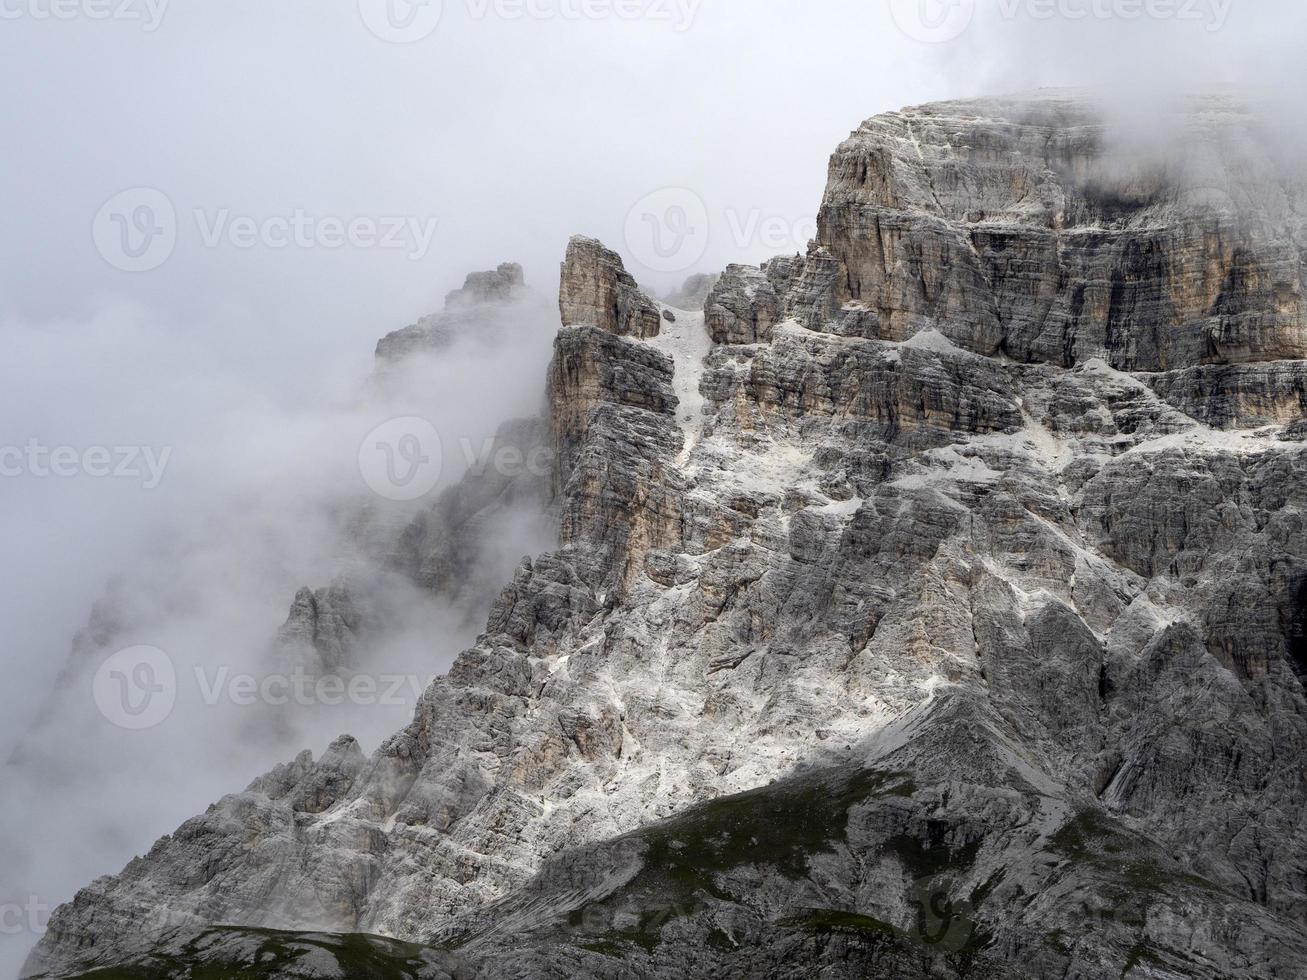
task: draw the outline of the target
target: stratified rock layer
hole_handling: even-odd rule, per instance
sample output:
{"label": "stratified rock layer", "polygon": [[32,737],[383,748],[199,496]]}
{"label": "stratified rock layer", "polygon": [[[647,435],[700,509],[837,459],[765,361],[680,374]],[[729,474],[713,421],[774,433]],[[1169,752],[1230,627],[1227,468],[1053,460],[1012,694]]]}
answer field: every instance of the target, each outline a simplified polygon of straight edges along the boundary
{"label": "stratified rock layer", "polygon": [[1142,156],[1114,148],[1092,104],[1051,96],[1017,104],[995,100],[925,107],[870,119],[835,152],[819,217],[819,245],[829,252],[839,271],[831,285],[838,303],[862,306],[882,339],[904,339],[929,322],[967,350],[1069,366],[1097,356],[1119,370],[1161,371],[1214,363],[1299,359],[1307,355],[1302,305],[1302,181],[1284,182],[1270,144],[1258,138],[1258,123],[1225,100],[1202,101],[1184,118],[1178,144],[1168,152]]}
{"label": "stratified rock layer", "polygon": [[705,302],[706,325],[715,344],[750,344],[770,341],[773,327],[782,319],[781,302],[774,287],[761,268],[739,265],[730,265],[709,294]]}
{"label": "stratified rock layer", "polygon": [[596,240],[578,236],[571,239],[561,268],[560,311],[564,326],[591,326],[612,334],[647,339],[658,335],[662,319],[657,305],[645,295],[624,267],[620,256]]}
{"label": "stratified rock layer", "polygon": [[[655,337],[658,314],[599,243],[574,239],[563,271],[563,321],[548,379],[558,549],[524,560],[496,603],[484,634],[424,696],[413,722],[365,760],[350,740],[337,741],[320,763],[305,754],[195,818],[115,877],[97,880],[56,913],[31,969],[60,975],[95,965],[138,962],[240,963],[254,938],[213,925],[384,934],[431,947],[403,953],[415,976],[1150,978],[1307,978],[1307,696],[1307,477],[1301,375],[1299,176],[1272,171],[1251,118],[1226,100],[1197,101],[1184,117],[1187,171],[1115,157],[1094,106],[1065,96],[936,105],[872,119],[835,153],[816,241],[805,255],[726,271],[704,310]],[[1217,198],[1194,187],[1194,170],[1239,189]]]}

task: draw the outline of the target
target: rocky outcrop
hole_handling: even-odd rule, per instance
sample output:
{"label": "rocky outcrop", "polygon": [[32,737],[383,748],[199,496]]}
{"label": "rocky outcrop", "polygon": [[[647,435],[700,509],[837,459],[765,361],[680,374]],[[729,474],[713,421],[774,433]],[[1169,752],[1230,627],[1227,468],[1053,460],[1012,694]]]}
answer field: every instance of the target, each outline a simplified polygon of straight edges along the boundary
{"label": "rocky outcrop", "polygon": [[715,344],[751,344],[770,341],[773,327],[782,320],[781,301],[765,273],[759,268],[740,265],[730,265],[711,291],[705,303],[705,322]]}
{"label": "rocky outcrop", "polygon": [[[397,363],[414,354],[444,350],[469,333],[484,340],[497,340],[494,316],[489,314],[497,308],[506,307],[522,298],[526,288],[522,267],[515,263],[503,263],[495,270],[470,273],[463,287],[447,294],[443,312],[423,318],[413,325],[388,334],[377,343],[376,358],[382,366]],[[488,331],[492,336],[483,336]]]}
{"label": "rocky outcrop", "polygon": [[568,244],[566,256],[561,268],[560,307],[563,326],[591,326],[611,334],[647,339],[658,335],[661,322],[658,306],[644,294],[625,268],[619,255],[594,239],[576,236]]}
{"label": "rocky outcrop", "polygon": [[652,347],[590,327],[565,327],[558,335],[549,374],[549,399],[557,456],[555,487],[561,500],[560,539],[564,545],[584,545],[584,562],[592,568],[596,587],[605,576],[615,576],[611,585],[627,581],[640,568],[646,551],[680,543],[679,479],[666,462],[682,446],[682,435],[674,416],[679,402],[672,389],[673,359]]}
{"label": "rocky outcrop", "polygon": [[522,265],[515,263],[501,263],[496,270],[471,273],[467,276],[463,287],[447,295],[446,307],[454,308],[489,303],[509,303],[520,297],[521,293],[525,288],[525,280]]}
{"label": "rocky outcrop", "polygon": [[359,631],[365,629],[363,613],[351,592],[340,584],[315,591],[306,587],[300,590],[293,601],[286,622],[277,635],[278,647],[295,649],[297,662],[308,665],[313,674],[345,671],[355,666]]}
{"label": "rocky outcrop", "polygon": [[1211,98],[1196,101],[1184,120],[1179,144],[1157,159],[1116,157],[1102,119],[1092,102],[1052,93],[1038,97],[931,105],[870,119],[835,152],[819,217],[818,245],[829,253],[837,270],[826,285],[830,301],[870,321],[879,337],[898,341],[931,323],[967,350],[1069,366],[1095,356],[1122,370],[1162,371],[1211,364],[1302,358],[1307,352],[1302,306],[1303,183],[1296,175],[1284,182],[1274,150],[1256,133],[1260,122],[1235,102]]}
{"label": "rocky outcrop", "polygon": [[1296,361],[1279,361],[1252,365],[1207,365],[1171,372],[1143,376],[1143,380],[1165,400],[1191,417],[1215,428],[1249,428],[1290,423],[1307,417],[1307,363]]}
{"label": "rocky outcrop", "polygon": [[485,578],[495,564],[488,560],[498,543],[502,526],[523,520],[540,521],[542,538],[551,540],[554,520],[548,516],[555,459],[550,428],[544,419],[518,419],[501,424],[492,442],[483,450],[484,458],[476,461],[458,483],[439,494],[433,505],[417,513],[389,546],[386,562],[423,589],[468,604],[469,614],[483,622],[488,605],[503,583]]}
{"label": "rocky outcrop", "polygon": [[798,255],[769,260],[760,267],[733,264],[718,278],[705,302],[705,318],[709,333],[716,344],[742,344],[765,343],[771,340],[773,327],[798,311],[790,308],[792,296],[796,307],[802,309],[802,299],[796,296],[799,281],[805,270],[804,260]]}
{"label": "rocky outcrop", "polygon": [[856,340],[833,341],[790,326],[779,331],[770,346],[748,354],[748,373],[738,370],[739,354],[723,349],[712,352],[702,386],[711,404],[725,408],[727,413],[709,417],[706,431],[717,434],[724,427],[742,441],[785,437],[822,419],[839,420],[844,438],[895,453],[899,447],[914,452],[952,441],[958,433],[1016,432],[1024,424],[1010,374],[997,364],[955,348],[938,333],[923,333],[903,346]]}
{"label": "rocky outcrop", "polygon": [[[1186,198],[1184,176],[1121,175],[1093,106],[1061,95],[932,106],[869,120],[834,156],[818,241],[803,256],[727,271],[706,311],[646,340],[641,302],[598,242],[574,242],[563,270],[563,322],[549,371],[550,513],[558,517],[558,545],[523,561],[495,603],[482,635],[424,695],[412,723],[364,761],[343,741],[319,764],[303,755],[190,821],[115,878],[98,879],[58,911],[30,969],[54,975],[124,963],[226,966],[247,961],[254,928],[288,929],[268,957],[315,942],[303,931],[382,934],[419,945],[393,954],[417,976],[837,976],[1299,980],[1307,975],[1307,788],[1299,761],[1307,754],[1307,450],[1297,385],[1296,218],[1270,233],[1264,198],[1294,202],[1292,174],[1263,185],[1254,165],[1233,204]],[[1201,102],[1187,124],[1207,163],[1261,162],[1242,114]],[[340,967],[340,939],[320,940]]]}

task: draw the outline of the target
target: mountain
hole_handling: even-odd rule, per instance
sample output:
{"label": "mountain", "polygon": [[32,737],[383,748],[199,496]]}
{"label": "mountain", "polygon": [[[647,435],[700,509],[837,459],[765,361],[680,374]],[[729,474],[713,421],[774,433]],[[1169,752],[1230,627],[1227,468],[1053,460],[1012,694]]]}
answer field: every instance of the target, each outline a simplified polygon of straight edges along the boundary
{"label": "mountain", "polygon": [[[573,239],[561,268],[559,329],[542,418],[554,456],[547,484],[528,487],[557,528],[557,547],[524,560],[497,599],[479,641],[425,692],[413,721],[369,758],[345,735],[316,761],[307,752],[223,800],[57,911],[27,970],[30,976],[504,977],[1307,978],[1307,697],[1307,467],[1304,183],[1257,116],[1231,96],[1192,99],[1165,150],[1121,144],[1092,98],[1044,93],[913,108],[868,120],[836,150],[808,254],[726,269],[697,311],[674,310],[670,321],[599,241]],[[430,323],[383,346],[389,359],[442,336]],[[518,273],[501,266],[494,303],[515,303]],[[409,534],[411,568],[431,567],[429,539]]]}

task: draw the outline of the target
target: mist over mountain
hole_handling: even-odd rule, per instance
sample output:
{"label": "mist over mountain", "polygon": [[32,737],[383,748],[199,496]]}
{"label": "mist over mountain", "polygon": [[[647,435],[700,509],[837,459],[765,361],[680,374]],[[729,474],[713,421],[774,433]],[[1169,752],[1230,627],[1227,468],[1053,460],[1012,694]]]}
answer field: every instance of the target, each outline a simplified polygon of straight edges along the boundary
{"label": "mist over mountain", "polygon": [[0,699],[0,972],[69,977],[109,967],[177,977],[196,967],[279,976],[757,975],[1302,977],[1303,538],[1297,514],[1304,392],[1302,111],[1294,104],[1304,12],[1288,3],[927,3],[441,4],[398,9],[364,1],[325,10],[304,3],[51,8],[19,3],[0,27],[10,99],[0,290],[5,677]]}

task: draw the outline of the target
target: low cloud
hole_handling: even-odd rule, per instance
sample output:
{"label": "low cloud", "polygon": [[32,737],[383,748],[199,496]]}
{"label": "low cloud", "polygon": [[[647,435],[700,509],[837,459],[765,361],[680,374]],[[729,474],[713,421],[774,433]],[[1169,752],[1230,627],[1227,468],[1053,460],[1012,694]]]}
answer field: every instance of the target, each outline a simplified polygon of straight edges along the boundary
{"label": "low cloud", "polygon": [[[388,540],[470,469],[528,466],[527,457],[496,452],[493,436],[503,419],[539,414],[556,315],[551,299],[516,307],[501,330],[470,336],[378,382],[369,380],[370,356],[351,354],[315,388],[280,395],[277,361],[252,373],[243,362],[223,363],[224,323],[185,334],[135,308],[120,308],[79,322],[4,324],[10,347],[2,370],[3,410],[19,451],[1,455],[11,565],[3,616],[15,627],[4,649],[5,791],[0,807],[1,902],[19,909],[57,905],[97,874],[112,872],[197,810],[307,746],[320,753],[341,732],[356,735],[369,751],[408,722],[424,686],[476,638],[494,594],[522,557],[552,544],[539,513],[509,511],[490,529],[456,601],[430,593],[391,570],[373,545]],[[328,680],[271,656],[272,643],[299,588],[323,588],[341,580],[384,595],[384,629],[361,635],[357,661],[344,679]],[[447,449],[428,493],[394,500],[370,488],[358,461],[366,435],[397,416],[427,419]],[[142,479],[115,479],[97,447],[151,446],[134,454]],[[39,931],[23,929],[0,936],[0,947],[14,960]]]}
{"label": "low cloud", "polygon": [[[560,5],[424,4],[411,24],[389,19],[385,4],[131,3],[52,5],[28,0],[0,5],[0,78],[33,96],[0,104],[0,129],[17,135],[0,199],[7,220],[0,235],[0,530],[3,535],[0,754],[18,748],[0,799],[0,973],[35,939],[46,910],[272,764],[349,730],[369,748],[408,721],[410,707],[357,698],[289,714],[224,693],[206,704],[215,677],[266,679],[268,646],[298,589],[346,581],[384,582],[391,628],[370,640],[368,671],[402,677],[438,674],[483,625],[467,605],[452,606],[381,568],[372,549],[483,456],[500,421],[537,412],[554,328],[557,264],[570,233],[595,234],[620,251],[639,280],[661,293],[695,273],[799,250],[811,232],[831,149],[864,118],[902,105],[1043,87],[1093,87],[1111,108],[1113,153],[1123,167],[1174,156],[1173,105],[1188,91],[1224,84],[1257,91],[1273,146],[1289,162],[1302,159],[1301,48],[1307,9],[1288,0],[928,0]],[[520,320],[417,365],[386,394],[367,384],[376,338],[433,309],[468,270],[521,260],[541,299]],[[178,686],[167,716],[139,731],[110,723],[95,701],[94,673],[113,651],[137,645],[164,651]],[[483,603],[522,555],[548,546],[548,529],[526,510],[502,518],[465,584]],[[405,419],[426,419],[440,434],[439,464],[428,493],[405,499],[431,473],[433,453]],[[121,677],[145,692],[161,682],[129,658]],[[394,451],[369,472],[359,457],[369,437]],[[294,723],[250,724],[254,709]]]}

